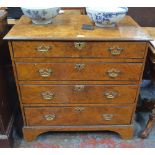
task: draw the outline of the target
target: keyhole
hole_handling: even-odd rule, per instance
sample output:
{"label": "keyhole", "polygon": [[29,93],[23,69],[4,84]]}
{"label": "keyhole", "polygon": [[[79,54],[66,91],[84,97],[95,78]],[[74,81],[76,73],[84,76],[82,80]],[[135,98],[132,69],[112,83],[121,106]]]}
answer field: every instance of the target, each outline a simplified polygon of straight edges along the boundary
{"label": "keyhole", "polygon": [[81,68],[81,64],[78,64],[77,68],[80,69]]}

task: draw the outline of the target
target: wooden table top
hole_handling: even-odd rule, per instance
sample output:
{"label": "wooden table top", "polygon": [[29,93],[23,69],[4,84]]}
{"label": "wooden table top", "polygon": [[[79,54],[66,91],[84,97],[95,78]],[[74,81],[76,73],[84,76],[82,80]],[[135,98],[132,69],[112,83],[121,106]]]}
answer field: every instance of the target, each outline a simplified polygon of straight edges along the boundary
{"label": "wooden table top", "polygon": [[147,31],[149,35],[150,35],[153,40],[155,40],[155,27],[143,27],[144,30]]}
{"label": "wooden table top", "polygon": [[123,20],[119,22],[115,28],[99,28],[95,26],[94,30],[85,30],[81,29],[82,25],[85,24],[93,24],[90,20],[87,15],[83,15],[61,14],[59,15],[53,19],[53,23],[52,24],[44,25],[38,25],[32,24],[31,20],[25,16],[22,16],[18,23],[14,26],[11,30],[4,38],[4,39],[9,40],[104,40],[102,41],[107,40],[105,41],[111,40],[115,41],[119,40],[126,41],[126,40],[131,41],[135,40],[142,41],[147,41],[151,39],[149,35],[129,16],[126,16]]}

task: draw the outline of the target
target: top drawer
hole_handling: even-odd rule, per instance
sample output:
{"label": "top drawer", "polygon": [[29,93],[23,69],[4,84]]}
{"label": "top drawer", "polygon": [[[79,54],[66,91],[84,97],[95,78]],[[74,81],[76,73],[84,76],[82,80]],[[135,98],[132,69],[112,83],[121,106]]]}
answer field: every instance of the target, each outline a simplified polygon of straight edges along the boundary
{"label": "top drawer", "polygon": [[91,41],[83,42],[63,41],[65,42],[57,41],[13,41],[12,44],[14,53],[14,57],[36,57],[51,57],[55,58],[60,57],[65,58],[69,57],[73,57],[77,58],[80,57],[91,58],[95,57],[102,58],[114,58],[112,57],[119,58],[143,58],[145,53],[146,47],[146,43],[144,42],[111,42]]}

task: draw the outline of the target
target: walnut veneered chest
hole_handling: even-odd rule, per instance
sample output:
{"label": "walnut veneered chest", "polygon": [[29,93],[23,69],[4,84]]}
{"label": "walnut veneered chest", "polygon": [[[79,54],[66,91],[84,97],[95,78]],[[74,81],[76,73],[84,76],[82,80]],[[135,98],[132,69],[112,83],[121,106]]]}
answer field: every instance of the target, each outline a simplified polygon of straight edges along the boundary
{"label": "walnut veneered chest", "polygon": [[23,115],[24,125],[23,130],[25,139],[30,141],[43,132],[52,131],[89,131],[108,130],[118,132],[122,138],[131,138],[133,134],[133,126],[135,109],[136,105],[147,52],[147,45],[150,38],[133,20],[131,17],[127,16],[114,28],[99,28],[95,27],[93,31],[81,29],[82,24],[89,24],[91,23],[87,16],[83,15],[59,15],[54,19],[53,23],[45,26],[37,25],[33,25],[27,17],[23,16],[20,20],[5,37],[9,42],[10,49],[16,82]]}

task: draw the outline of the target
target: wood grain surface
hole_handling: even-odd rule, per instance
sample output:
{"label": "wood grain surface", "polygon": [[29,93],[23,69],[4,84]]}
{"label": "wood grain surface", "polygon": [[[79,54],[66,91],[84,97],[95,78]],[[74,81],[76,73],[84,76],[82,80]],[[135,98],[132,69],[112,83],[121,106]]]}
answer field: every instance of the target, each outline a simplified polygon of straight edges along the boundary
{"label": "wood grain surface", "polygon": [[[112,58],[144,58],[144,56],[146,48],[146,42],[115,42],[87,41],[78,42],[68,41],[61,42],[57,41],[13,41],[12,45],[14,52],[14,57],[27,58],[33,57],[34,58],[46,58],[50,57],[57,58],[63,57],[62,58]],[[46,52],[40,52],[36,49],[41,46],[50,47],[50,49]],[[84,47],[80,50],[75,47],[76,42],[77,43],[84,43]],[[120,54],[114,56],[112,52],[116,51],[118,48],[121,49]],[[110,52],[111,47],[113,50],[111,51]]]}
{"label": "wood grain surface", "polygon": [[[102,106],[96,107],[87,107],[83,106],[83,107],[41,107],[33,108],[35,107],[28,108],[30,107],[25,108],[25,110],[27,125],[41,126],[42,125],[48,126],[57,125],[83,125],[95,125],[122,124],[130,124],[132,111],[132,106],[121,107],[113,106],[106,106],[100,107]],[[56,117],[52,120],[46,120],[45,116],[50,114],[55,116]],[[76,109],[81,108],[82,110],[80,112]],[[109,120],[105,120],[109,118]]]}
{"label": "wood grain surface", "polygon": [[[136,98],[138,86],[134,85],[20,85],[21,94],[22,100],[23,103],[27,104],[44,103],[49,103],[47,104],[53,103],[57,105],[61,103],[68,104],[72,103],[77,104],[83,103],[92,104],[96,103],[99,104],[104,104],[106,103],[111,104],[113,103],[118,104],[116,103],[132,104],[134,103]],[[42,93],[47,93],[46,92],[52,95],[52,94],[54,95],[50,98],[46,98],[46,94],[43,97]]]}
{"label": "wood grain surface", "polygon": [[128,40],[135,41],[133,40],[144,41],[149,40],[151,39],[147,32],[144,32],[142,28],[138,26],[138,24],[129,16],[127,16],[117,24],[117,26],[113,28],[101,28],[95,27],[93,31],[85,30],[81,29],[82,25],[85,24],[93,24],[90,20],[87,15],[69,15],[61,14],[54,18],[53,22],[52,24],[44,25],[38,25],[32,24],[32,22],[28,17],[24,16],[22,16],[20,20],[5,37],[4,39],[9,40],[66,40],[104,40],[108,41],[113,40]]}

